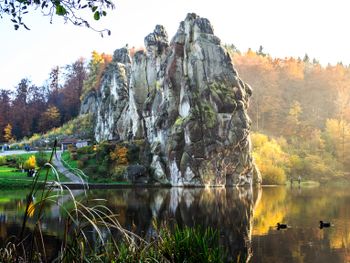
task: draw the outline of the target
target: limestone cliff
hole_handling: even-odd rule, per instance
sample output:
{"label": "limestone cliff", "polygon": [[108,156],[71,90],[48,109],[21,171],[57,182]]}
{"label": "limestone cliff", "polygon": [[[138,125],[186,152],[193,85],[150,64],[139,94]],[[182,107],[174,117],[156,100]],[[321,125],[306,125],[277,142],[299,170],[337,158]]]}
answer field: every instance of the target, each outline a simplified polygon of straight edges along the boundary
{"label": "limestone cliff", "polygon": [[154,181],[169,182],[173,185],[218,185],[251,184],[255,173],[259,182],[258,172],[253,164],[249,134],[251,122],[247,114],[248,100],[252,93],[251,87],[240,79],[228,54],[220,43],[220,39],[214,35],[212,26],[209,21],[194,14],[188,14],[185,20],[181,22],[177,33],[169,43],[167,34],[163,26],[157,25],[154,32],[145,37],[145,51],[136,52],[131,61],[126,48],[116,50],[112,62],[108,67],[103,77],[99,93],[86,98],[84,111],[95,111],[96,116],[95,133],[96,140],[118,139],[125,140],[132,134],[134,139],[144,138],[150,145],[151,153],[150,170]]}

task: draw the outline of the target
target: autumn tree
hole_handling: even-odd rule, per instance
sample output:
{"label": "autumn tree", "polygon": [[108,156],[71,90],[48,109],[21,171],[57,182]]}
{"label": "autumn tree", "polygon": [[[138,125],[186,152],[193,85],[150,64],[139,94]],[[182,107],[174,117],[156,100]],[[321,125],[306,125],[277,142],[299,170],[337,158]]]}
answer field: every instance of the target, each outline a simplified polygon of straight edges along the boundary
{"label": "autumn tree", "polygon": [[39,122],[41,114],[45,111],[47,107],[47,103],[46,90],[44,86],[40,87],[33,85],[31,85],[28,90],[27,103],[27,120],[30,124],[30,133],[39,133],[42,131],[40,128]]}
{"label": "autumn tree", "polygon": [[13,138],[12,132],[12,128],[11,124],[7,124],[5,128],[4,129],[4,140],[7,142],[11,141]]}
{"label": "autumn tree", "polygon": [[62,101],[60,111],[62,115],[62,123],[64,123],[75,117],[79,114],[80,108],[80,98],[85,80],[87,75],[85,66],[84,65],[85,61],[81,58],[72,64],[65,67],[65,72],[64,74],[65,82],[61,90],[62,96]]}
{"label": "autumn tree", "polygon": [[82,92],[81,99],[87,94],[91,91],[97,91],[100,86],[102,78],[104,71],[107,66],[112,60],[112,56],[103,53],[101,54],[95,51],[92,52],[92,57],[89,63],[88,68],[88,74],[86,80],[85,80]]}
{"label": "autumn tree", "polygon": [[335,119],[328,119],[326,123],[326,129],[325,131],[328,144],[328,149],[331,153],[333,151],[334,153],[345,167],[350,167],[350,124],[343,120]]}
{"label": "autumn tree", "polygon": [[252,133],[252,142],[254,147],[253,156],[255,161],[259,168],[262,175],[262,182],[265,184],[284,184],[286,180],[286,174],[285,170],[289,163],[288,155],[283,151],[280,145],[276,140],[268,138],[267,136],[260,133]]}
{"label": "autumn tree", "polygon": [[14,94],[14,98],[12,102],[11,118],[11,122],[13,127],[13,133],[18,139],[31,134],[31,119],[28,113],[28,107],[27,100],[29,88],[31,84],[28,79],[22,79],[18,85],[17,84],[16,90]]}
{"label": "autumn tree", "polygon": [[[11,104],[11,96],[12,92],[8,90],[0,90],[0,131],[3,131],[6,126],[10,120]],[[3,135],[1,132],[0,137],[0,141],[3,141]]]}
{"label": "autumn tree", "polygon": [[42,130],[48,130],[52,128],[57,127],[60,125],[60,113],[56,106],[49,106],[47,110],[42,114],[40,121],[40,126]]}
{"label": "autumn tree", "polygon": [[293,101],[293,102],[290,107],[289,113],[287,119],[285,127],[284,134],[288,136],[296,136],[300,131],[299,132],[301,122],[300,121],[300,116],[302,112],[302,109],[300,103],[297,101]]}

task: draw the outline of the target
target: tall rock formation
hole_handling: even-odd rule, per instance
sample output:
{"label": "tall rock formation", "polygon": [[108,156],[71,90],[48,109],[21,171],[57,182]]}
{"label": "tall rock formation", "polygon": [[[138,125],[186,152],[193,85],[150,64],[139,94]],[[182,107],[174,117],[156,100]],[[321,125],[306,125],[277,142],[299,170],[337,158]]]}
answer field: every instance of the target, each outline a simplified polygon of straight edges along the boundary
{"label": "tall rock formation", "polygon": [[[152,161],[148,164],[154,181],[168,182],[174,185],[237,185],[252,184],[254,174],[257,182],[260,180],[259,173],[256,169],[252,159],[249,133],[251,122],[247,114],[248,100],[252,93],[251,87],[240,79],[229,55],[220,43],[220,39],[214,35],[212,26],[209,21],[194,14],[188,14],[185,20],[181,22],[177,32],[169,44],[167,34],[163,26],[157,25],[154,32],[145,37],[145,51],[137,51],[131,61],[126,48],[116,50],[111,63],[106,70],[97,98],[92,97],[86,102],[84,111],[96,111],[95,137],[97,141],[112,139],[126,140],[132,133],[134,139],[143,139],[150,145]],[[89,106],[94,99],[97,107]]]}

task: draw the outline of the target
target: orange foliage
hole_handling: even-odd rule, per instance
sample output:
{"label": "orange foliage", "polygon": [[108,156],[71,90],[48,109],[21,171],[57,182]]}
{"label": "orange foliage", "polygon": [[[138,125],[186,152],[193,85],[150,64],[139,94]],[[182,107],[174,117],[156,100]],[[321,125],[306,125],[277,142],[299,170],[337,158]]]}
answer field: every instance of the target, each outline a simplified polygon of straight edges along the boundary
{"label": "orange foliage", "polygon": [[121,146],[117,145],[114,150],[110,153],[110,157],[112,161],[116,161],[117,165],[127,165],[128,163],[128,157],[127,159],[128,150],[125,146]]}

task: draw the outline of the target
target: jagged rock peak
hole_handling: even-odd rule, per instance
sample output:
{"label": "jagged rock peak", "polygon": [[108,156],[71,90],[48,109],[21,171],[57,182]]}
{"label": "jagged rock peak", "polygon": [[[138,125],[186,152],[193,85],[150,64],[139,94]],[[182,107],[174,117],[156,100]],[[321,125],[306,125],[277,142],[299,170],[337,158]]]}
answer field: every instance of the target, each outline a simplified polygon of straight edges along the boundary
{"label": "jagged rock peak", "polygon": [[131,135],[136,139],[143,139],[149,146],[149,163],[144,163],[152,175],[154,181],[171,183],[173,185],[235,185],[252,184],[254,175],[259,182],[259,173],[254,164],[251,151],[250,132],[251,121],[246,113],[252,91],[251,87],[239,78],[229,55],[220,43],[220,39],[214,35],[214,30],[208,19],[199,17],[191,12],[181,23],[169,46],[167,34],[163,26],[157,25],[154,31],[145,37],[146,51],[136,52],[131,62],[126,48],[115,50],[114,61],[106,72],[97,98],[98,104],[96,116],[95,135],[97,141],[113,139],[127,140]]}
{"label": "jagged rock peak", "polygon": [[168,47],[168,35],[163,25],[156,25],[156,26],[153,32],[146,36],[144,40],[145,46],[148,51],[153,50],[151,49],[157,48],[157,51],[160,52],[166,48]]}
{"label": "jagged rock peak", "polygon": [[119,63],[128,64],[132,63],[131,62],[131,58],[130,58],[128,49],[125,46],[124,48],[116,49],[113,55],[113,60]]}
{"label": "jagged rock peak", "polygon": [[214,34],[214,31],[212,26],[209,20],[205,18],[202,18],[197,15],[194,13],[189,13],[186,18],[184,22],[186,23],[187,22],[192,23],[197,27],[199,32],[209,34]]}

